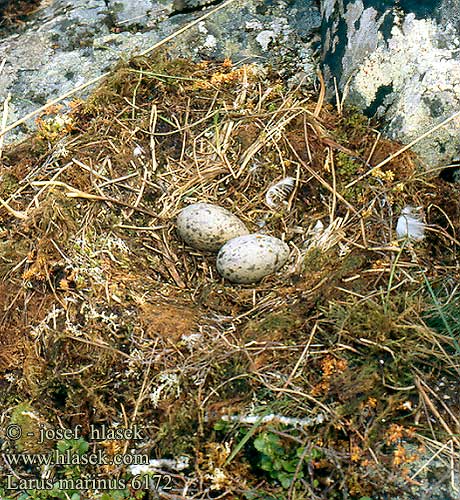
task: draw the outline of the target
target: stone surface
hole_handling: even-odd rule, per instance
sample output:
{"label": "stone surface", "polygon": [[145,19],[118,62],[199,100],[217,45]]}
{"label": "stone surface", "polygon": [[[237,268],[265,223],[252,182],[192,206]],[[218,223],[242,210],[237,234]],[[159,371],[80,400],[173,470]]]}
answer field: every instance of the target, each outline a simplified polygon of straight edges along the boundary
{"label": "stone surface", "polygon": [[402,478],[396,479],[401,486],[401,493],[392,500],[460,500],[460,492],[457,487],[451,487],[459,484],[459,474],[454,465],[454,470],[451,470],[451,466],[449,452],[443,453],[436,455],[439,449],[424,450],[412,443],[402,440],[401,445],[404,449],[405,455],[411,459],[406,463],[407,471],[407,477],[415,476],[414,481],[410,482]]}
{"label": "stone surface", "polygon": [[[0,34],[0,62],[5,61],[0,77],[0,104],[11,93],[8,122],[11,123],[53,99],[105,72],[121,59],[127,58],[148,48],[204,13],[202,9],[211,0],[50,0],[23,24],[16,26],[14,32]],[[310,78],[314,77],[314,67],[309,40],[311,32],[319,27],[320,16],[314,0],[275,1],[238,0],[174,39],[167,46],[172,55],[196,58],[230,58],[235,61],[255,61],[279,67],[282,60],[288,61],[283,68],[286,73],[305,72]],[[26,124],[7,134],[7,143],[23,138],[34,127],[34,120],[29,120]]]}
{"label": "stone surface", "polygon": [[[331,95],[334,77],[340,91],[347,93],[349,101],[365,111],[368,115],[383,118],[385,122],[385,131],[389,137],[408,143],[438,124],[460,109],[460,11],[458,2],[451,0],[412,1],[372,0],[323,0],[322,5],[322,60]],[[460,154],[460,116],[445,127],[418,143],[414,148],[430,167],[446,164]]]}
{"label": "stone surface", "polygon": [[[439,123],[460,108],[460,9],[456,0],[399,0],[321,0],[322,23],[321,28],[324,69],[331,91],[334,77],[341,92],[348,88],[348,99],[367,113],[384,118],[386,135],[407,143]],[[209,0],[47,0],[42,7],[28,17],[26,22],[0,32],[0,104],[11,93],[8,122],[12,123],[50,100],[107,71],[118,61],[148,48],[202,14],[202,8],[212,8],[217,2]],[[231,58],[235,61],[253,61],[272,65],[284,76],[299,75],[311,80],[315,73],[311,38],[320,24],[320,14],[315,0],[238,0],[173,40],[167,47],[173,55],[201,58]],[[417,144],[414,149],[425,159],[428,167],[446,164],[460,155],[460,117]],[[8,134],[7,141],[20,139],[34,127],[32,121]]]}

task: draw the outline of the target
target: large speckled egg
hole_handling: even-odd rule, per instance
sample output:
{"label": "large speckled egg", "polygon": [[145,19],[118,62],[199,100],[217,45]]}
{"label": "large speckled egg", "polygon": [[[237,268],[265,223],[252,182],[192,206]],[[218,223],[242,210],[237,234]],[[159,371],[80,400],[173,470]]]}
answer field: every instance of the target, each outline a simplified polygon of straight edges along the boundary
{"label": "large speckled egg", "polygon": [[278,238],[260,234],[249,234],[232,239],[225,244],[218,253],[216,265],[220,275],[232,282],[245,284],[254,283],[273,273],[283,266],[287,260],[289,255],[289,246]]}
{"label": "large speckled egg", "polygon": [[225,243],[229,240],[238,236],[244,235],[249,233],[246,227],[240,219],[229,211],[221,207],[212,204],[202,203],[196,203],[188,206],[181,211],[177,218],[177,230],[179,235],[188,245],[201,250],[216,251]]}

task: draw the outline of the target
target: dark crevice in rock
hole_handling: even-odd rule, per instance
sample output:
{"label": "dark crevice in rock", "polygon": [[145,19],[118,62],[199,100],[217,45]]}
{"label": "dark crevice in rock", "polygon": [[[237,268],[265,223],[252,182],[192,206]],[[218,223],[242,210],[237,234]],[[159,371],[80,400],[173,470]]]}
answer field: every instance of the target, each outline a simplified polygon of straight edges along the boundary
{"label": "dark crevice in rock", "polygon": [[445,181],[451,183],[460,183],[460,159],[458,160],[454,160],[451,165],[449,165],[439,172],[439,177]]}
{"label": "dark crevice in rock", "polygon": [[168,16],[169,19],[177,15],[190,14],[194,13],[199,12],[205,8],[209,7],[216,6],[222,3],[222,0],[212,0],[203,4],[194,5],[190,5],[186,0],[175,0],[173,4],[173,8],[172,12]]}
{"label": "dark crevice in rock", "polygon": [[445,105],[442,99],[436,96],[422,96],[422,102],[426,105],[430,112],[432,117],[439,118],[443,116],[446,112]]}
{"label": "dark crevice in rock", "polygon": [[413,13],[417,19],[424,19],[431,18],[436,15],[436,13],[440,11],[442,0],[401,0],[398,5],[407,13]]}
{"label": "dark crevice in rock", "polygon": [[389,40],[391,37],[391,32],[394,24],[394,20],[395,18],[394,13],[390,10],[384,14],[384,19],[379,29],[379,31],[382,35],[385,40]]}
{"label": "dark crevice in rock", "polygon": [[386,97],[394,92],[393,83],[388,85],[382,85],[379,87],[374,100],[371,105],[364,110],[364,114],[369,117],[371,117],[375,115],[379,107],[384,104],[384,101]]}
{"label": "dark crevice in rock", "polygon": [[[348,42],[348,29],[346,21],[343,19],[339,19],[334,33],[335,39],[340,40],[340,42],[336,45],[334,50],[325,51],[327,50],[323,47],[322,59],[323,65],[327,67],[332,77],[336,77],[339,81],[344,68],[343,67],[343,60],[346,50]],[[323,18],[321,29],[321,34],[324,39],[328,30],[333,30],[333,23],[329,23]]]}
{"label": "dark crevice in rock", "polygon": [[117,28],[116,18],[115,17],[110,4],[110,0],[104,0],[107,10],[107,15],[105,16],[104,23],[109,30],[113,30]]}

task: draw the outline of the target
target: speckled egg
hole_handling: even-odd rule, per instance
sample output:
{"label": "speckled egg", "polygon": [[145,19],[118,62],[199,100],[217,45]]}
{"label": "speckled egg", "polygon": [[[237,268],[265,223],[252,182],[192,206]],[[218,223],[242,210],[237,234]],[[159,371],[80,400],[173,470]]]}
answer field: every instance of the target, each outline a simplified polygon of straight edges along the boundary
{"label": "speckled egg", "polygon": [[240,219],[229,211],[216,205],[204,203],[198,203],[187,206],[180,212],[177,218],[177,230],[179,235],[188,245],[201,250],[216,251],[225,243],[229,240],[238,236],[244,235],[249,233],[246,227]]}
{"label": "speckled egg", "polygon": [[278,238],[260,234],[249,234],[232,239],[225,244],[220,250],[217,257],[217,269],[220,275],[232,282],[245,284],[254,283],[273,273],[283,266],[287,260],[289,255],[289,246]]}

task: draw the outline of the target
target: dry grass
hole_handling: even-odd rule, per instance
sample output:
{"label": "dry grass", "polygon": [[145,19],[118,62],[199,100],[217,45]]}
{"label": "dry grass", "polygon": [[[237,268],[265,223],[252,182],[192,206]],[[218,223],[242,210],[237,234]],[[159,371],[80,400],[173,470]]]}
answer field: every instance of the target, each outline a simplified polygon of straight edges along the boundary
{"label": "dry grass", "polygon": [[[57,107],[38,118],[39,134],[26,143],[3,152],[1,227],[2,233],[2,318],[0,328],[3,421],[18,401],[29,400],[50,424],[70,427],[79,423],[86,432],[91,424],[139,423],[147,437],[136,449],[153,457],[188,455],[195,466],[174,476],[174,490],[164,498],[243,498],[244,492],[258,491],[256,498],[356,498],[409,490],[432,462],[412,472],[405,444],[420,445],[452,467],[458,461],[459,398],[452,389],[459,380],[458,351],[454,334],[443,323],[445,307],[456,298],[459,209],[451,200],[458,198],[458,188],[422,172],[416,156],[382,137],[366,119],[351,109],[339,112],[324,102],[324,89],[287,89],[275,74],[253,66],[233,66],[230,61],[197,63],[145,55],[119,67],[85,103],[75,102],[70,118],[63,120]],[[235,286],[222,281],[215,270],[215,256],[185,247],[175,234],[175,216],[185,205],[200,201],[219,204],[235,213],[252,229],[285,239],[293,252],[284,270],[254,286]],[[301,446],[304,451],[294,471],[296,480],[284,491],[261,470],[253,440],[265,432],[276,434],[287,450]],[[429,227],[426,239],[417,245],[395,241],[395,221],[404,205],[423,206]],[[265,205],[265,190],[288,175],[297,180],[288,202],[273,209]],[[315,425],[291,425],[279,421],[247,423],[245,416],[270,414],[313,421]],[[223,418],[235,417],[224,428],[216,426]],[[313,230],[319,220],[326,226],[321,234]]]}

